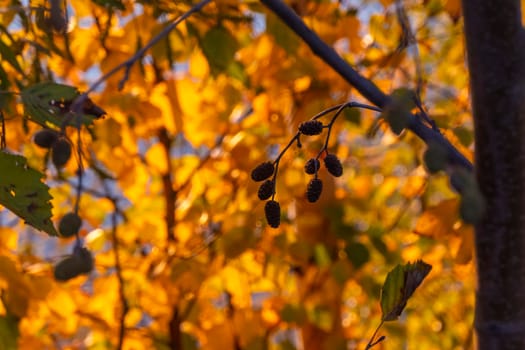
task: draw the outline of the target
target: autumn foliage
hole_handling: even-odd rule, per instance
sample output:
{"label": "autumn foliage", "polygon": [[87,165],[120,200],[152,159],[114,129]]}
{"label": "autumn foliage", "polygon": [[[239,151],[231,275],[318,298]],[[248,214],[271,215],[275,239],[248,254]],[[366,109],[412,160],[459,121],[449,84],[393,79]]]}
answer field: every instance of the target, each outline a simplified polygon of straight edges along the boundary
{"label": "autumn foliage", "polygon": [[[425,111],[427,126],[436,128],[467,160],[472,160],[473,142],[459,0],[395,1],[287,1],[304,22],[360,73],[389,94],[410,92],[410,103],[384,110],[374,107],[317,56],[278,18],[258,1],[211,1],[196,10],[192,1],[70,0],[66,1],[0,1],[0,109],[1,115],[0,204],[0,349],[364,349],[380,324],[378,335],[387,336],[373,347],[388,349],[468,349],[472,343],[474,270],[472,262],[473,226],[483,209],[482,199],[470,175],[459,168],[447,168],[442,153],[405,130],[404,112]],[[162,30],[193,8],[193,12],[168,31]],[[160,39],[142,55],[135,54],[155,38]],[[481,207],[465,214],[475,201]]]}

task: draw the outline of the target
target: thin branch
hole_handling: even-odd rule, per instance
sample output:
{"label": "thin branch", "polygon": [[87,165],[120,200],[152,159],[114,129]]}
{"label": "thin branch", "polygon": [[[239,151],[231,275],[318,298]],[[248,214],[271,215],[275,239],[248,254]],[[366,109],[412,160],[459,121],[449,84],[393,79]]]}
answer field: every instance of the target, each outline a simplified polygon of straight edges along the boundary
{"label": "thin branch", "polygon": [[108,79],[119,71],[125,69],[124,77],[119,83],[119,89],[121,89],[128,78],[130,70],[134,63],[143,57],[144,54],[153,46],[161,40],[177,27],[178,24],[185,20],[193,14],[201,10],[206,5],[212,1],[210,0],[202,0],[196,4],[186,12],[172,22],[168,25],[133,55],[132,57],[116,66],[93,83],[86,92],[77,97],[71,107],[71,110],[75,112],[80,109],[80,107],[87,98],[88,94],[95,90]]}
{"label": "thin branch", "polygon": [[165,205],[165,218],[166,230],[168,242],[176,242],[175,230],[176,222],[175,212],[176,208],[175,205],[177,198],[177,191],[174,191],[172,175],[174,173],[172,168],[170,155],[173,139],[165,128],[161,128],[158,133],[159,142],[163,149],[165,154],[166,170],[161,176],[163,185],[163,189]]}
{"label": "thin branch", "polygon": [[384,336],[380,336],[376,341],[375,339],[378,333],[378,332],[384,323],[384,322],[382,319],[380,323],[374,332],[367,345],[365,349],[366,350],[367,350],[378,344],[380,342],[384,340],[385,338]]}
{"label": "thin branch", "polygon": [[113,252],[115,256],[115,264],[116,274],[118,282],[118,289],[119,297],[122,309],[119,318],[119,332],[118,337],[117,350],[121,350],[122,349],[125,336],[125,319],[127,314],[129,310],[129,305],[125,295],[124,286],[125,282],[122,273],[122,268],[120,260],[119,251],[119,246],[117,234],[117,224],[118,226],[117,218],[118,214],[116,206],[111,215],[111,236],[112,240]]}
{"label": "thin branch", "polygon": [[[390,103],[390,97],[383,92],[372,82],[361,75],[355,70],[314,32],[313,32],[293,10],[280,0],[261,0],[261,2],[275,14],[309,46],[311,50],[363,95],[367,99],[374,104],[382,108]],[[448,151],[450,163],[459,165],[469,170],[473,169],[472,163],[455,148],[439,131],[427,126],[417,115],[411,115],[409,121],[408,128],[424,141],[428,143],[431,141],[440,145]]]}
{"label": "thin branch", "polygon": [[6,135],[5,120],[3,112],[3,110],[0,110],[0,120],[1,126],[0,145],[0,149],[4,150],[7,146],[6,145]]}

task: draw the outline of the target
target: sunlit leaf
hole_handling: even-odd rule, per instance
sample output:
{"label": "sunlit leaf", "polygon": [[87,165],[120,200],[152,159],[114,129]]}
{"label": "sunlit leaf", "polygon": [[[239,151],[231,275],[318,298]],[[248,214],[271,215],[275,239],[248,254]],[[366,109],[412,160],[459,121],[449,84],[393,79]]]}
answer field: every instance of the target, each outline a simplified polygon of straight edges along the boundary
{"label": "sunlit leaf", "polygon": [[3,152],[0,152],[0,173],[4,174],[0,178],[0,203],[20,217],[28,224],[51,235],[57,235],[56,229],[51,221],[51,197],[48,186],[40,181],[45,176],[37,171],[28,167],[27,161],[24,157]]}

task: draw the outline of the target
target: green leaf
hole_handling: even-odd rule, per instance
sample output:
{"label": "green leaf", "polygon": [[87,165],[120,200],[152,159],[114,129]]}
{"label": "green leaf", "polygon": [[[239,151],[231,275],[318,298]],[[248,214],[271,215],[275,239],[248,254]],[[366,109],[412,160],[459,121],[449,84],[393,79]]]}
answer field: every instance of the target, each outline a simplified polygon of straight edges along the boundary
{"label": "green leaf", "polygon": [[295,323],[299,325],[304,324],[307,320],[307,313],[303,306],[298,305],[286,304],[281,311],[280,314],[282,321],[289,323]]}
{"label": "green leaf", "polygon": [[17,339],[19,338],[18,321],[15,317],[8,315],[0,317],[0,348],[4,350],[14,350],[18,349]]}
{"label": "green leaf", "polygon": [[413,93],[409,90],[405,88],[401,88],[393,91],[390,97],[391,98],[389,104],[384,109],[382,116],[389,124],[392,131],[398,135],[407,127],[411,116],[411,111],[415,106],[413,98]]}
{"label": "green leaf", "polygon": [[408,300],[430,271],[432,266],[419,260],[414,263],[410,263],[403,265],[398,265],[392,270],[388,274],[382,288],[381,296],[382,321],[388,321],[396,320],[399,317],[406,305]]}
{"label": "green leaf", "polygon": [[[0,90],[6,91],[9,89],[10,85],[9,79],[7,74],[4,69],[0,66]],[[0,94],[0,109],[6,110],[4,109],[8,108],[9,101],[13,99],[13,95],[11,94]]]}
{"label": "green leaf", "polygon": [[363,266],[367,262],[370,260],[370,254],[368,248],[364,244],[357,242],[347,243],[345,248],[345,252],[348,258],[352,264],[355,268],[359,268]]}
{"label": "green leaf", "polygon": [[330,254],[324,244],[316,244],[314,248],[314,256],[316,263],[319,267],[326,267],[330,265],[331,261]]}
{"label": "green leaf", "polygon": [[0,203],[21,218],[28,224],[53,236],[57,236],[57,232],[51,221],[52,214],[51,211],[52,206],[50,202],[51,196],[49,193],[49,187],[40,180],[45,176],[41,173],[28,167],[26,158],[4,152],[0,152],[0,186]]}
{"label": "green leaf", "polygon": [[294,54],[299,46],[300,42],[299,37],[283,23],[281,19],[274,15],[269,14],[267,18],[266,28],[267,32],[273,36],[276,43],[285,50],[289,54]]}
{"label": "green leaf", "polygon": [[476,224],[480,222],[484,215],[486,211],[486,204],[485,199],[481,192],[477,186],[472,186],[474,187],[469,188],[461,193],[460,208],[460,215],[463,221],[470,224]]}
{"label": "green leaf", "polygon": [[[25,89],[21,92],[22,102],[25,113],[31,120],[45,127],[62,127],[67,111],[67,107],[79,94],[78,90],[72,86],[50,82],[41,82]],[[82,114],[81,124],[90,125],[96,117],[88,114]],[[76,126],[75,118],[71,118],[69,125]]]}
{"label": "green leaf", "polygon": [[92,0],[94,3],[100,6],[107,8],[108,9],[125,11],[125,7],[121,0]]}
{"label": "green leaf", "polygon": [[361,112],[359,109],[355,108],[347,108],[343,110],[343,115],[346,121],[356,125],[360,125],[361,121]]}
{"label": "green leaf", "polygon": [[238,48],[238,43],[231,33],[225,28],[221,26],[215,26],[206,32],[201,42],[201,48],[210,65],[213,74],[217,74],[226,70],[234,60],[234,56]]}
{"label": "green leaf", "polygon": [[227,72],[229,76],[236,79],[241,82],[244,86],[248,86],[249,80],[247,75],[244,69],[244,67],[241,63],[237,61],[234,61],[230,63],[230,64],[227,68]]}
{"label": "green leaf", "polygon": [[430,142],[423,156],[424,162],[429,172],[433,174],[445,169],[447,165],[448,161],[448,154],[446,149],[441,145],[434,142]]}
{"label": "green leaf", "polygon": [[8,45],[1,40],[0,41],[0,52],[1,58],[2,60],[7,62],[20,73],[23,75],[24,73],[22,68],[16,58],[15,54]]}

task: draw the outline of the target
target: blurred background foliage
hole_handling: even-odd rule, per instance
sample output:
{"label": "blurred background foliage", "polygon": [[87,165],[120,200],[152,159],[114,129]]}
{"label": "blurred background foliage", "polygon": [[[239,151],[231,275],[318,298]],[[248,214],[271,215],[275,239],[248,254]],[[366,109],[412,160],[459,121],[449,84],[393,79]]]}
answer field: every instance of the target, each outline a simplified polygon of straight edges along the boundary
{"label": "blurred background foliage", "polygon": [[[458,218],[458,199],[444,174],[429,175],[421,163],[425,145],[410,132],[395,136],[373,111],[350,109],[333,126],[329,149],[343,161],[344,176],[334,179],[320,170],[325,187],[318,203],[308,203],[304,195],[309,178],[303,169],[306,160],[316,155],[324,139],[318,136],[302,137],[303,147],[289,150],[280,163],[276,197],[281,205],[281,227],[272,230],[264,219],[264,205],[256,197],[258,185],[250,180],[250,171],[259,163],[273,159],[295,133],[300,122],[333,105],[351,100],[365,102],[362,97],[320,60],[279,19],[254,0],[224,0],[212,2],[178,26],[134,64],[121,90],[122,71],[112,76],[89,97],[108,114],[77,133],[73,127],[65,130],[75,146],[80,136],[85,170],[79,212],[83,222],[80,235],[96,259],[93,273],[60,284],[53,279],[52,264],[71,251],[74,240],[46,237],[5,209],[0,212],[0,349],[363,349],[381,319],[379,292],[387,272],[396,264],[421,259],[434,267],[398,322],[387,323],[380,332],[388,337],[376,347],[384,349],[471,349],[474,298],[473,231]],[[6,149],[25,156],[32,167],[43,172],[51,189],[54,223],[74,208],[78,163],[74,157],[59,173],[50,163],[45,151],[32,143],[32,135],[42,127],[25,118],[18,92],[41,81],[56,81],[86,91],[97,78],[130,57],[174,19],[193,7],[190,1],[72,0],[59,4],[68,23],[53,18],[54,0],[1,0],[0,5],[0,107],[4,113]],[[449,140],[472,160],[473,139],[459,0],[407,0],[399,3],[389,0],[296,0],[287,2],[307,24],[363,75],[373,80],[386,93],[403,86],[418,91],[425,109]]]}

